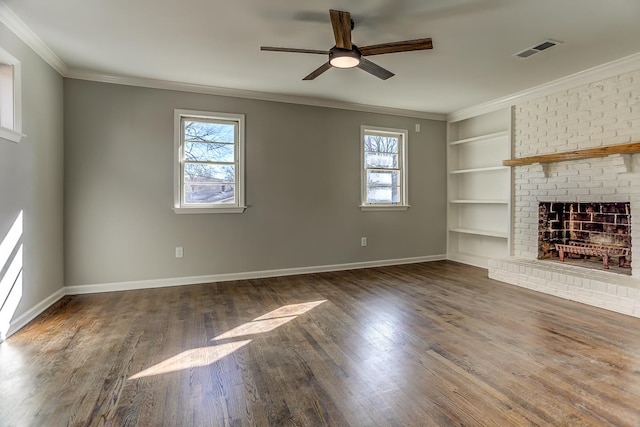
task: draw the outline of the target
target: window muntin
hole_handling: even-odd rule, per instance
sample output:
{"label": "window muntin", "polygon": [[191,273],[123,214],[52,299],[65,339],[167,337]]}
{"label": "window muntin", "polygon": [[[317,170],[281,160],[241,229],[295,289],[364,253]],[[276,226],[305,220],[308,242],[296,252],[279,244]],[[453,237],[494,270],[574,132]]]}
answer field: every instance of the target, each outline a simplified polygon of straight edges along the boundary
{"label": "window muntin", "polygon": [[406,174],[406,160],[407,130],[402,130],[363,126],[361,146],[362,154],[362,207],[407,207]]}
{"label": "window muntin", "polygon": [[176,110],[176,125],[178,129],[177,144],[177,185],[174,210],[179,213],[208,212],[240,212],[244,211],[243,182],[243,144],[244,116],[235,114],[198,112],[186,110]]}

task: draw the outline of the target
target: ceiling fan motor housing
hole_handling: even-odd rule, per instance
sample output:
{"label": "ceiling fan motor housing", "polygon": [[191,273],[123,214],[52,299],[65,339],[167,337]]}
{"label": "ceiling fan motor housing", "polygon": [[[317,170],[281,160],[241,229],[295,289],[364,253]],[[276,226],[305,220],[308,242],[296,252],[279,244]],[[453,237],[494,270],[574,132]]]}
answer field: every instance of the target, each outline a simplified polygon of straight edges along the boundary
{"label": "ceiling fan motor housing", "polygon": [[339,48],[335,46],[329,50],[329,61],[332,66],[339,68],[351,68],[356,67],[360,63],[361,53],[355,45],[352,45],[352,49],[345,49]]}

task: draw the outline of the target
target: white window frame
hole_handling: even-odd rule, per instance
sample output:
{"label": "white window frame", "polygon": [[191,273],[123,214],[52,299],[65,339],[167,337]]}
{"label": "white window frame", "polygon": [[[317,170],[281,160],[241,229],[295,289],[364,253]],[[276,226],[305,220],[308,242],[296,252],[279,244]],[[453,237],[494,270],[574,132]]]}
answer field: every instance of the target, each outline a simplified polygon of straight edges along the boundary
{"label": "white window frame", "polygon": [[6,65],[12,67],[12,75],[10,79],[6,79],[0,75],[0,85],[5,85],[11,88],[9,91],[5,90],[0,90],[0,108],[7,104],[11,105],[12,123],[10,127],[0,125],[0,138],[12,142],[19,143],[24,136],[22,133],[22,119],[21,86],[21,69],[20,62],[5,50],[0,47],[0,64]]}
{"label": "white window frame", "polygon": [[[246,208],[245,204],[244,163],[245,118],[244,114],[237,114],[179,109],[174,109],[174,212],[180,214],[219,213],[242,213]],[[235,204],[184,204],[182,195],[184,179],[183,169],[184,159],[183,151],[184,135],[182,123],[184,118],[189,119],[196,119],[230,121],[237,123],[236,147],[234,151],[235,157]]]}
{"label": "white window frame", "polygon": [[[377,126],[361,125],[360,149],[361,157],[361,203],[360,207],[363,211],[386,210],[407,210],[410,206],[408,200],[408,130],[404,129],[387,128]],[[400,200],[396,203],[369,203],[366,198],[367,180],[367,169],[365,159],[365,134],[385,134],[391,136],[396,136],[399,138],[398,151],[398,169],[400,172]]]}

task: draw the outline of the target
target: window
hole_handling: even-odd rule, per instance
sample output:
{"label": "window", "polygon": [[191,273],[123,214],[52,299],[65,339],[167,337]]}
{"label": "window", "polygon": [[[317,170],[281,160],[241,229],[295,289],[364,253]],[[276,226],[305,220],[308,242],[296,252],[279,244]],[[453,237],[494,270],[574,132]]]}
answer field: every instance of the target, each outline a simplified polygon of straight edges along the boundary
{"label": "window", "polygon": [[21,115],[20,62],[7,52],[0,48],[0,138],[19,143],[23,135],[21,133]]}
{"label": "window", "polygon": [[391,210],[403,210],[409,207],[407,199],[407,130],[392,129],[366,126],[361,127],[362,200],[361,209],[366,210],[384,209]]}
{"label": "window", "polygon": [[179,213],[240,213],[244,211],[244,115],[183,110],[175,110],[175,143],[174,212]]}

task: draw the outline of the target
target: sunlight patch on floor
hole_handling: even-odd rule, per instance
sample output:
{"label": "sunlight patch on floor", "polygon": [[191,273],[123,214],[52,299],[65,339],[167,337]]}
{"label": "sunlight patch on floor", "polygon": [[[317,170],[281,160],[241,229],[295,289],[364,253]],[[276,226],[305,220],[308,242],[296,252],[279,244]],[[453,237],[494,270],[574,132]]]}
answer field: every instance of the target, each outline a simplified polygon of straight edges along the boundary
{"label": "sunlight patch on floor", "polygon": [[[138,379],[144,377],[165,374],[182,370],[208,366],[222,359],[250,343],[252,339],[245,339],[223,343],[218,343],[208,346],[187,350],[140,372],[128,378],[129,380]],[[291,321],[321,304],[327,300],[320,300],[305,303],[286,305],[267,313],[215,337],[210,341],[224,340],[243,337],[269,332]]]}
{"label": "sunlight patch on floor", "polygon": [[321,300],[306,303],[294,304],[283,306],[259,317],[250,322],[245,323],[229,331],[215,337],[212,341],[224,339],[236,338],[249,335],[254,335],[269,332],[289,322],[299,316],[305,313],[326,301],[327,300]]}
{"label": "sunlight patch on floor", "polygon": [[128,379],[137,379],[143,377],[169,373],[181,370],[207,366],[227,356],[251,342],[251,340],[245,340],[228,343],[198,348],[185,351],[138,373]]}

